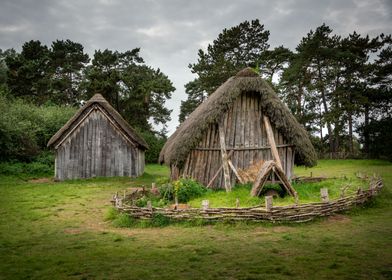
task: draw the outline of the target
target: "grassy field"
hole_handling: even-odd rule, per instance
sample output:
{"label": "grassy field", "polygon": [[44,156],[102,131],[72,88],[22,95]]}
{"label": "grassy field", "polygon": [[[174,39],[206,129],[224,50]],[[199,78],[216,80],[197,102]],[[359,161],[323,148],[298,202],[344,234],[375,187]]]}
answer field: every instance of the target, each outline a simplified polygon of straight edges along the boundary
{"label": "grassy field", "polygon": [[[367,181],[358,179],[353,173],[352,176],[344,178],[329,179],[321,182],[305,183],[294,183],[292,187],[297,191],[299,199],[298,203],[304,203],[321,202],[320,191],[321,188],[328,188],[329,198],[332,200],[337,199],[340,197],[342,185],[347,187],[345,194],[348,195],[355,194],[358,188],[367,189],[369,184]],[[276,184],[272,187],[267,185],[263,188],[262,196],[258,197],[253,197],[249,195],[252,187],[251,183],[246,185],[238,185],[233,188],[231,192],[227,192],[224,190],[215,191],[209,189],[206,194],[200,197],[191,200],[188,204],[192,207],[200,208],[203,200],[208,199],[210,207],[235,207],[237,198],[239,199],[241,207],[247,207],[260,205],[264,205],[265,201],[263,194],[267,190],[272,188],[279,192],[283,192],[280,186]],[[276,206],[291,205],[295,204],[295,199],[287,194],[283,197],[274,198],[273,204]]]}
{"label": "grassy field", "polygon": [[331,176],[353,176],[356,171],[381,174],[386,185],[379,197],[365,208],[302,225],[278,224],[220,224],[209,226],[172,225],[164,228],[134,228],[130,229],[116,228],[109,222],[103,220],[110,206],[109,200],[114,192],[131,186],[150,185],[157,177],[166,176],[169,171],[164,167],[149,164],[143,177],[131,180],[124,178],[103,178],[55,183],[49,180],[28,181],[25,176],[0,176],[0,279],[267,279],[392,279],[392,164],[384,161],[348,160],[344,161],[320,161],[317,167],[311,169],[297,168],[294,172],[298,175]]}

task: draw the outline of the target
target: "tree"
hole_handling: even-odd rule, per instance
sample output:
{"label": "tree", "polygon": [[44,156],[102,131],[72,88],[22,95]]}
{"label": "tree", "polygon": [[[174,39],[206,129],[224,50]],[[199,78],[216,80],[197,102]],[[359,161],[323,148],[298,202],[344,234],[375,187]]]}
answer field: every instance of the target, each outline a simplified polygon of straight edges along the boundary
{"label": "tree", "polygon": [[272,85],[273,81],[273,77],[276,75],[281,75],[283,71],[288,65],[289,62],[294,56],[292,51],[282,46],[278,46],[272,50],[266,50],[262,52],[256,66],[259,67],[260,72]]}
{"label": "tree", "polygon": [[367,67],[369,69],[366,81],[368,85],[364,95],[365,99],[361,107],[364,118],[364,122],[357,129],[361,136],[361,140],[364,145],[364,153],[370,156],[385,156],[391,160],[392,156],[391,150],[388,146],[388,138],[390,133],[392,109],[392,48],[391,44],[392,42],[391,35],[385,36],[381,33],[379,52],[377,59]]}
{"label": "tree", "polygon": [[3,88],[7,87],[7,76],[8,68],[6,62],[7,57],[15,56],[16,54],[15,50],[13,49],[8,49],[4,51],[0,49],[0,88]]}
{"label": "tree", "polygon": [[51,100],[56,100],[58,104],[69,104],[73,105],[78,103],[81,98],[81,93],[80,86],[83,78],[82,71],[86,66],[89,61],[89,56],[83,50],[83,46],[79,43],[75,43],[70,40],[62,41],[58,40],[54,42],[53,41],[49,55],[50,60]]}
{"label": "tree", "polygon": [[354,142],[353,131],[355,118],[359,116],[363,111],[364,106],[369,102],[367,94],[370,89],[370,84],[368,78],[373,67],[369,61],[370,53],[376,53],[383,44],[378,37],[371,39],[367,36],[363,37],[354,31],[354,32],[341,40],[339,48],[339,56],[338,58],[340,67],[339,72],[340,81],[337,89],[335,98],[339,100],[342,110],[341,118],[348,125],[348,133],[349,151],[352,155],[354,151]]}
{"label": "tree", "polygon": [[7,73],[7,85],[12,95],[23,98],[27,100],[30,100],[37,104],[42,104],[50,99],[48,95],[49,85],[48,79],[49,63],[49,49],[39,41],[32,40],[23,44],[21,53],[12,55],[6,57],[6,62],[8,70]]}
{"label": "tree", "polygon": [[171,98],[171,94],[175,89],[167,76],[158,69],[156,70],[142,63],[145,61],[139,56],[139,48],[122,53],[108,50],[100,51],[96,51],[91,66],[87,67],[86,72],[86,80],[84,86],[88,98],[97,92],[103,94],[108,100],[130,124],[143,131],[152,131],[150,120],[157,124],[161,124],[165,125],[170,119],[170,115],[171,111],[164,106],[166,100]]}
{"label": "tree", "polygon": [[261,25],[258,19],[250,21],[245,21],[229,29],[224,29],[212,43],[208,45],[207,51],[199,50],[197,63],[188,65],[193,74],[197,74],[197,78],[185,85],[186,91],[189,96],[188,100],[182,102],[181,109],[181,121],[203,101],[205,95],[209,95],[213,92],[230,77],[237,73],[240,70],[247,66],[256,67],[261,56],[269,47],[268,43],[269,31],[264,30],[264,25]]}
{"label": "tree", "polygon": [[183,122],[190,113],[207,98],[207,93],[201,88],[201,84],[199,79],[194,79],[194,80],[190,82],[185,85],[185,91],[188,96],[186,101],[181,101],[181,102],[179,118],[179,123]]}
{"label": "tree", "polygon": [[122,74],[123,99],[121,103],[121,109],[129,122],[136,127],[142,130],[149,131],[153,130],[149,122],[151,119],[156,125],[161,124],[165,125],[170,119],[171,110],[168,110],[165,106],[165,101],[171,98],[171,94],[175,89],[167,76],[158,69],[156,70],[145,65],[131,65],[126,68]]}

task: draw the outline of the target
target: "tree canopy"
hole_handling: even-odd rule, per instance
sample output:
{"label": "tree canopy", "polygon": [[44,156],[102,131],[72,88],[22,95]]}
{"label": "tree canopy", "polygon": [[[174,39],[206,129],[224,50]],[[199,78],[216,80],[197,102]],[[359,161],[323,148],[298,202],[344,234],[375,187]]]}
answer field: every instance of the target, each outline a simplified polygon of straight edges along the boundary
{"label": "tree canopy", "polygon": [[187,99],[181,102],[180,123],[219,86],[241,69],[247,66],[252,67],[272,85],[299,121],[311,134],[320,156],[336,157],[359,156],[361,143],[364,154],[371,156],[375,154],[369,145],[373,145],[374,131],[380,131],[389,123],[388,118],[391,113],[392,102],[391,91],[391,35],[381,34],[373,38],[361,35],[354,31],[346,37],[335,35],[330,27],[325,24],[320,25],[301,39],[294,51],[281,46],[271,49],[268,42],[270,32],[257,20],[243,22],[229,29],[224,29],[206,50],[199,50],[197,62],[188,66],[197,77],[185,85]]}

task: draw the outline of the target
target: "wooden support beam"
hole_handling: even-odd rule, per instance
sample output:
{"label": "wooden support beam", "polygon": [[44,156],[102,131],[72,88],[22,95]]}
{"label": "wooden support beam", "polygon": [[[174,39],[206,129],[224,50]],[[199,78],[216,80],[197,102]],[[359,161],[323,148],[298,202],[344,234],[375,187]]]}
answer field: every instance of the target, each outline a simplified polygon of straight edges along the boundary
{"label": "wooden support beam", "polygon": [[223,170],[224,174],[224,185],[227,193],[231,191],[231,186],[228,160],[228,156],[226,151],[225,136],[223,120],[218,124],[219,130],[219,134],[221,153]]}
{"label": "wooden support beam", "polygon": [[239,174],[237,170],[230,159],[228,159],[228,162],[229,166],[232,170],[235,175],[240,183],[243,184],[244,184],[244,180],[242,178]]}
{"label": "wooden support beam", "polygon": [[[212,184],[218,176],[219,174],[222,170],[223,169],[223,165],[221,165],[212,178],[207,185],[207,188],[210,188]],[[227,155],[228,159],[230,159],[234,151],[235,150],[231,150],[228,155],[228,157]]]}
{"label": "wooden support beam", "polygon": [[282,168],[277,165],[273,167],[274,174],[275,173],[278,177],[280,181],[281,181],[287,192],[291,195],[296,198],[297,196],[297,194],[295,190],[291,185],[284,172]]}
{"label": "wooden support beam", "polygon": [[297,194],[284,173],[283,169],[277,165],[277,163],[271,160],[272,161],[266,161],[263,165],[254,183],[251,191],[251,195],[254,196],[259,196],[266,182],[269,175],[269,174],[274,173],[276,174],[278,178],[282,183],[287,192],[294,197],[297,198]]}
{"label": "wooden support beam", "polygon": [[178,180],[178,179],[180,175],[179,168],[175,165],[171,165],[171,172],[170,177],[171,181],[173,181]]}
{"label": "wooden support beam", "polygon": [[266,181],[271,171],[274,164],[274,161],[270,160],[265,162],[264,163],[259,172],[253,185],[251,192],[251,196],[259,196]]}
{"label": "wooden support beam", "polygon": [[278,166],[283,170],[279,155],[276,145],[274,137],[273,132],[268,116],[264,115],[263,119],[266,130],[269,143],[271,147],[271,150],[273,158],[276,162]]}

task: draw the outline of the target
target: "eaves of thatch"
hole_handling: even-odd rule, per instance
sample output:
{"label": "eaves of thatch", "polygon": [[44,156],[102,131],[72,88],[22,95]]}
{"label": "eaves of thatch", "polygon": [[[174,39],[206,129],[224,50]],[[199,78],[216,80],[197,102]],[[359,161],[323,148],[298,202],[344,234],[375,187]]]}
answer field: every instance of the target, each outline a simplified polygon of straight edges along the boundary
{"label": "eaves of thatch", "polygon": [[296,164],[301,165],[312,166],[316,165],[317,156],[308,134],[304,128],[298,122],[286,106],[278,97],[268,83],[261,78],[250,68],[246,68],[233,77],[229,79],[222,85],[199,106],[195,109],[168,140],[164,146],[160,154],[160,163],[182,167],[190,150],[196,147],[199,143],[210,124],[217,123],[221,117],[232,105],[236,98],[245,92],[254,92],[259,94],[263,113],[269,117],[272,124],[291,144],[295,145],[296,159]]}
{"label": "eaves of thatch", "polygon": [[48,147],[53,146],[55,147],[59,143],[64,140],[64,138],[69,136],[74,129],[82,122],[80,121],[89,114],[90,110],[94,108],[94,106],[99,106],[99,108],[104,110],[104,111],[108,116],[116,125],[116,126],[120,131],[122,133],[140,148],[145,150],[148,149],[148,145],[145,141],[121,116],[107,101],[101,94],[95,94],[91,99],[87,101],[85,105],[77,111],[75,115],[58,131],[52,136],[47,145]]}

